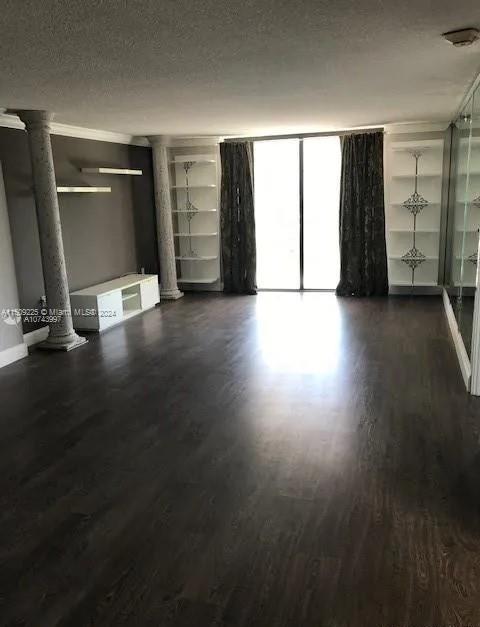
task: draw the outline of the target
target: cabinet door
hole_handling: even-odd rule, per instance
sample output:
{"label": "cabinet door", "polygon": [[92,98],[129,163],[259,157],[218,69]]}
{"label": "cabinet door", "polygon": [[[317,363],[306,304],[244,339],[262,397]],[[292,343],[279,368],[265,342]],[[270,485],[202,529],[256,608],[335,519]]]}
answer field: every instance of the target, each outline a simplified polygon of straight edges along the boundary
{"label": "cabinet door", "polygon": [[157,278],[152,278],[152,279],[144,281],[140,284],[141,290],[141,308],[146,309],[150,308],[156,305],[159,301],[159,287]]}
{"label": "cabinet door", "polygon": [[111,326],[121,321],[123,317],[122,298],[120,289],[116,291],[98,296],[98,310],[99,330],[102,330]]}

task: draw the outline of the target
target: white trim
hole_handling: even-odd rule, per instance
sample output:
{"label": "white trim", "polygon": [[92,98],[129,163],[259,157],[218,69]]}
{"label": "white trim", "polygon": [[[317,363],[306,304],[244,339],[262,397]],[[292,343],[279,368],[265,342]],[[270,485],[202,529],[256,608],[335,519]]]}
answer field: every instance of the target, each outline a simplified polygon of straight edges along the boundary
{"label": "white trim", "polygon": [[152,135],[147,138],[150,145],[157,144],[168,147],[181,147],[214,146],[223,141],[223,137],[219,136],[209,136],[187,137],[163,135]]}
{"label": "white trim", "polygon": [[[77,138],[116,143],[147,147],[151,146],[145,137],[133,136],[128,134],[81,127],[53,122],[50,125],[51,134]],[[17,116],[12,114],[0,113],[0,127],[24,130],[25,126]]]}
{"label": "white trim", "polygon": [[442,132],[446,130],[450,124],[449,120],[444,122],[431,123],[427,122],[407,123],[397,123],[384,125],[384,129],[385,133],[390,134],[420,133],[431,132]]}
{"label": "white trim", "polygon": [[[471,357],[471,370],[470,391],[472,395],[480,396],[480,291],[479,287],[480,275],[477,262],[477,268],[475,284],[474,310],[473,315],[472,334]],[[479,250],[480,248],[480,241],[479,243]],[[478,258],[478,251],[477,253],[477,260]]]}
{"label": "white trim", "polygon": [[467,391],[470,389],[471,367],[469,358],[464,345],[463,341],[455,316],[448,294],[445,288],[443,288],[443,300],[445,312],[456,351],[460,368]]}
{"label": "white trim", "polygon": [[0,352],[0,368],[1,368],[7,365],[25,357],[28,355],[28,349],[26,343],[22,343],[17,345],[10,348],[4,350]]}
{"label": "white trim", "polygon": [[28,347],[46,340],[48,336],[49,332],[49,326],[45,326],[40,328],[24,334],[23,336],[24,342]]}

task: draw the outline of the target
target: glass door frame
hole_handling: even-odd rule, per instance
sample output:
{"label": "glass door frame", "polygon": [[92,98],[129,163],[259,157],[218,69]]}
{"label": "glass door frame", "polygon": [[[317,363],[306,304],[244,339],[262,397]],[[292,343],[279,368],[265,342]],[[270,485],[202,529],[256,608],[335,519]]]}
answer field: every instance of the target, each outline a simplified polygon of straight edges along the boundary
{"label": "glass door frame", "polygon": [[224,142],[229,142],[248,141],[252,142],[269,141],[287,139],[299,139],[299,249],[300,288],[258,288],[258,291],[265,292],[317,292],[334,293],[336,288],[305,288],[304,285],[304,166],[304,139],[326,137],[337,137],[340,139],[343,135],[357,134],[376,131],[384,131],[384,126],[375,127],[348,131],[327,132],[266,136],[238,137],[225,139]]}

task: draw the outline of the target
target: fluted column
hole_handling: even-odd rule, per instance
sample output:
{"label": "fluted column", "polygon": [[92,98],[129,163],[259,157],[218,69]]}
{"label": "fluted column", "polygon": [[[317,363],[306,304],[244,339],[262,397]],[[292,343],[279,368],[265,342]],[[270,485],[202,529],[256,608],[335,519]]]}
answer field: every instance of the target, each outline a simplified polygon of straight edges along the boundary
{"label": "fluted column", "polygon": [[28,136],[34,185],[34,191],[38,225],[43,272],[48,315],[56,317],[56,321],[49,322],[49,335],[46,341],[41,344],[41,348],[57,350],[70,350],[86,343],[86,339],[77,335],[73,328],[67,276],[53,160],[50,137],[50,128],[51,114],[45,111],[21,110],[16,113],[25,124]]}
{"label": "fluted column", "polygon": [[171,203],[167,149],[161,137],[149,137],[153,152],[153,161],[157,234],[160,265],[160,297],[171,301],[179,298],[184,295],[178,288],[177,279]]}

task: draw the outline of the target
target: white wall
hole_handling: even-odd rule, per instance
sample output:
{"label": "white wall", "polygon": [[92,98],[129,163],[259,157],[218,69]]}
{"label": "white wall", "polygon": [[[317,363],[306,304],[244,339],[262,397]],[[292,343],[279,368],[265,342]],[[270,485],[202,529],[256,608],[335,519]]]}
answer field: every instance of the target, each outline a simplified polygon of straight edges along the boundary
{"label": "white wall", "polygon": [[0,368],[27,355],[27,349],[24,343],[21,323],[15,324],[13,319],[6,322],[2,314],[3,310],[19,309],[19,303],[10,229],[2,171],[0,163]]}

